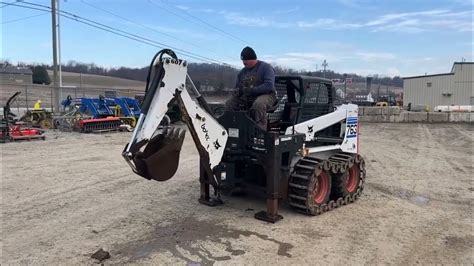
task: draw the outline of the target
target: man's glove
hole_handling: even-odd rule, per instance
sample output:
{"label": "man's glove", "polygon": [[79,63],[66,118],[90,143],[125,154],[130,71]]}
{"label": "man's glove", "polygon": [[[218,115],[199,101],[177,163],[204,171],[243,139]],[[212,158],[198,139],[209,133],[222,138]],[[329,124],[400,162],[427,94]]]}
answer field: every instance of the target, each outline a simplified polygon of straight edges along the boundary
{"label": "man's glove", "polygon": [[245,96],[249,96],[253,95],[254,91],[253,87],[246,86],[242,88],[243,95]]}

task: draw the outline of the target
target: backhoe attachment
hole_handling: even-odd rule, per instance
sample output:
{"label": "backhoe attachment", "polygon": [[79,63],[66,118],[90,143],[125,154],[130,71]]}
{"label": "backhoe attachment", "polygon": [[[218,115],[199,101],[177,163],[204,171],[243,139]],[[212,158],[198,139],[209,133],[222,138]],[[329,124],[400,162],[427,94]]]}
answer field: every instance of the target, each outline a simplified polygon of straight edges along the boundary
{"label": "backhoe attachment", "polygon": [[122,154],[134,172],[145,178],[160,181],[168,180],[176,173],[179,163],[179,157],[185,134],[185,129],[169,127],[160,128],[160,123],[163,119],[170,104],[175,103],[179,106],[183,121],[186,123],[200,156],[200,164],[205,173],[206,179],[201,181],[218,189],[219,181],[214,174],[212,169],[218,165],[221,161],[228,136],[226,131],[210,113],[205,101],[194,86],[193,87],[197,96],[196,101],[191,98],[185,86],[187,74],[187,61],[178,60],[173,50],[165,49],[155,55],[149,69],[145,96],[142,107],[142,113],[138,120],[130,141],[126,146]]}
{"label": "backhoe attachment", "polygon": [[185,134],[185,130],[170,127],[160,128],[160,123],[163,119],[168,109],[168,105],[175,97],[178,90],[184,88],[186,76],[186,62],[178,59],[173,51],[166,49],[156,54],[151,63],[149,70],[147,79],[146,92],[142,107],[142,112],[138,120],[130,141],[126,146],[122,154],[125,159],[129,164],[134,172],[147,179],[153,179],[159,181],[165,181],[171,178],[175,173],[179,164],[179,157]]}

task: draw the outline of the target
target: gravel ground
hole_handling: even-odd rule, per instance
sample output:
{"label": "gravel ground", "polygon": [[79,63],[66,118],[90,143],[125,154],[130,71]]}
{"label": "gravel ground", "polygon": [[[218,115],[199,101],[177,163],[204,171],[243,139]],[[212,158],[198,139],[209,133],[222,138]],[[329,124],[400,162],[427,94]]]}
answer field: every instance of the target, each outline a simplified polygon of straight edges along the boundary
{"label": "gravel ground", "polygon": [[212,209],[197,203],[199,189],[198,174],[198,155],[188,134],[184,144],[179,168],[175,177],[163,183],[143,179],[133,174],[120,155],[130,133],[115,133],[92,135],[72,133],[48,132],[46,141],[36,141],[5,144],[1,146],[1,201],[2,207],[1,264],[92,264],[91,254],[102,247],[112,255],[105,264],[131,263],[136,264],[290,264],[473,264],[473,146],[472,125],[450,124],[362,124],[361,139],[362,154],[367,162],[367,181],[363,196],[355,203],[314,218],[295,213],[285,205],[280,208],[284,219],[274,225],[253,219],[254,212],[264,209],[264,201],[253,198],[224,198],[226,204]]}

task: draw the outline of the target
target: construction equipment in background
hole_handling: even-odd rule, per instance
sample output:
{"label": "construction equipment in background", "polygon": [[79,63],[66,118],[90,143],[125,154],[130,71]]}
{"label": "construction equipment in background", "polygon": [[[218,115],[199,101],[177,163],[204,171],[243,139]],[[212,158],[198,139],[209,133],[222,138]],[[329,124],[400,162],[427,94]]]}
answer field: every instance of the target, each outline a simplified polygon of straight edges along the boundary
{"label": "construction equipment in background", "polygon": [[255,213],[255,218],[270,222],[275,222],[283,218],[278,212],[279,200],[286,200],[295,211],[311,215],[318,215],[353,202],[359,198],[363,190],[366,173],[364,160],[358,153],[359,147],[358,106],[351,104],[336,105],[335,100],[335,89],[330,80],[315,77],[299,76],[278,76],[275,81],[278,101],[268,112],[268,128],[264,131],[250,118],[247,111],[226,111],[218,117],[214,115],[189,78],[197,100],[192,99],[185,86],[187,74],[187,61],[179,60],[172,50],[166,49],[156,54],[150,65],[142,111],[129,143],[125,147],[122,155],[135,173],[147,179],[166,181],[174,175],[179,165],[179,156],[186,132],[179,127],[167,127],[160,130],[158,126],[168,110],[169,102],[176,102],[181,111],[181,117],[187,126],[200,156],[199,170],[200,192],[199,202],[211,206],[222,204],[221,195],[226,192],[240,192],[254,193],[266,198],[266,211]]}
{"label": "construction equipment in background", "polygon": [[41,107],[41,100],[37,100],[37,102],[35,102],[33,110],[28,110],[19,120],[26,123],[28,125],[34,127],[39,127],[43,129],[51,129],[53,126],[53,116],[52,112],[48,111]]}
{"label": "construction equipment in background", "polygon": [[40,139],[45,140],[46,138],[44,134],[41,130],[34,128],[24,127],[24,122],[19,122],[15,120],[16,115],[11,112],[11,105],[17,98],[22,92],[17,92],[12,96],[10,97],[3,108],[3,117],[0,123],[0,142],[4,143],[7,142],[21,140],[25,140]]}
{"label": "construction equipment in background", "polygon": [[383,96],[379,96],[375,105],[375,106],[379,107],[396,106],[397,106],[397,102],[394,96],[388,95],[381,95]]}
{"label": "construction equipment in background", "polygon": [[376,103],[373,97],[371,92],[370,91],[367,95],[363,94],[356,94],[351,102],[351,103],[356,104],[359,106],[374,106]]}
{"label": "construction equipment in background", "polygon": [[141,112],[141,110],[138,102],[136,99],[128,97],[114,97],[112,98],[106,98],[106,105],[113,109],[114,116],[119,117],[123,124],[128,125],[132,128],[134,128]]}
{"label": "construction equipment in background", "polygon": [[122,123],[120,118],[114,116],[113,111],[107,106],[105,97],[93,98],[73,98],[69,95],[62,103],[64,108],[65,114],[55,119],[55,126],[62,130],[68,131],[72,130],[87,133],[94,133],[119,130]]}

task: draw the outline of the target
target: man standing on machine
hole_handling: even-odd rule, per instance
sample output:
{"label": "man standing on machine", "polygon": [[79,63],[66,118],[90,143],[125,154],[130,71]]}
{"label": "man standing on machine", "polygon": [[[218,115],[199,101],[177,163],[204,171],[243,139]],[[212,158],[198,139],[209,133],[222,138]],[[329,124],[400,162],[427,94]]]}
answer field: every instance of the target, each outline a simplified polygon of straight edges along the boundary
{"label": "man standing on machine", "polygon": [[276,104],[276,93],[274,84],[275,80],[275,76],[274,69],[266,62],[258,60],[255,51],[249,47],[245,47],[241,53],[241,57],[244,67],[238,74],[234,94],[225,104],[225,109],[230,111],[249,110],[249,115],[257,124],[261,129],[266,130],[267,128],[267,110],[271,107]]}

